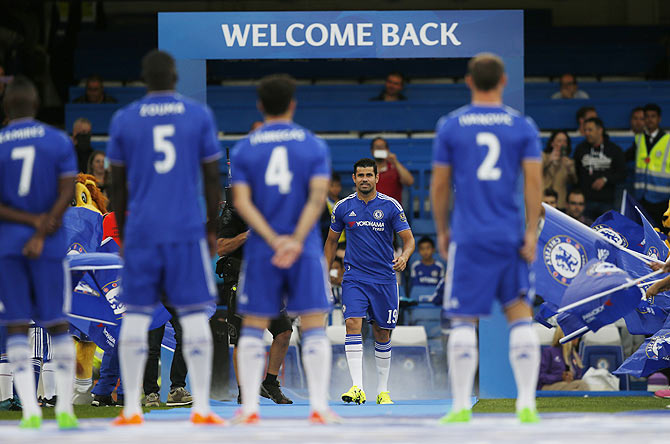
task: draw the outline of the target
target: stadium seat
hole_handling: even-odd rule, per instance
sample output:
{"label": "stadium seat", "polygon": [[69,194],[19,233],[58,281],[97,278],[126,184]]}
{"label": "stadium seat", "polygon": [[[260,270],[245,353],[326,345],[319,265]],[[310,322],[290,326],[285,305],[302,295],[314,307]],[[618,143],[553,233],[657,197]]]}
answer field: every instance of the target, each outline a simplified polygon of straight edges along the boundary
{"label": "stadium seat", "polygon": [[[431,285],[415,285],[411,287],[409,298],[412,300],[420,302],[430,302],[437,286]],[[413,323],[409,325],[414,325]]]}
{"label": "stadium seat", "polygon": [[398,326],[394,330],[391,336],[392,351],[392,368],[390,373],[389,384],[390,387],[400,387],[408,384],[408,381],[414,381],[424,383],[431,388],[433,384],[433,372],[428,347],[426,331],[423,326]]}
{"label": "stadium seat", "polygon": [[[584,335],[580,344],[580,353],[585,369],[590,367],[599,368],[604,368],[611,372],[617,369],[623,362],[623,349],[621,345],[621,340],[618,328],[612,324],[605,326],[596,332],[589,332]],[[620,380],[620,390],[628,390],[629,384],[628,375],[617,375]]]}

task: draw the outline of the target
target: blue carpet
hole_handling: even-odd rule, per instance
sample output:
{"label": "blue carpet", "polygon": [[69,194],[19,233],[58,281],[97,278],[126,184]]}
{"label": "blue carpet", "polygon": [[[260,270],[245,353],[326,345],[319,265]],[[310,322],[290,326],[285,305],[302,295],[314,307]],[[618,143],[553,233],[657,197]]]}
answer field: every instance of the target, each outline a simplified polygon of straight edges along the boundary
{"label": "blue carpet", "polygon": [[[331,402],[330,407],[337,414],[344,418],[381,417],[440,417],[446,413],[451,406],[451,399],[417,400],[405,400],[397,401],[392,405],[377,405],[374,399],[370,402],[362,405],[346,404],[339,402]],[[277,405],[266,399],[261,398],[260,413],[262,417],[270,419],[278,418],[306,418],[310,412],[308,400],[294,398],[294,405]],[[150,419],[176,420],[188,418],[191,409],[182,408],[167,410],[153,410],[146,415]],[[232,417],[239,407],[236,402],[212,401],[212,410],[217,414],[225,418]],[[476,404],[476,398],[472,397],[472,404]]]}

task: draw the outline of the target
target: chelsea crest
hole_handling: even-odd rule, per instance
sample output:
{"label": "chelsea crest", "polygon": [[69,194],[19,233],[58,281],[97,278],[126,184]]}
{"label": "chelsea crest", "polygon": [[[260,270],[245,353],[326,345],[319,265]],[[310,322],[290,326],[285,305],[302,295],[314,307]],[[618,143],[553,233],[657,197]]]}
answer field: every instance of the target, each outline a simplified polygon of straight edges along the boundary
{"label": "chelsea crest", "polygon": [[565,286],[569,285],[576,276],[587,261],[586,251],[582,245],[570,237],[565,235],[558,235],[551,238],[545,245],[543,251],[543,259],[548,270],[554,279]]}

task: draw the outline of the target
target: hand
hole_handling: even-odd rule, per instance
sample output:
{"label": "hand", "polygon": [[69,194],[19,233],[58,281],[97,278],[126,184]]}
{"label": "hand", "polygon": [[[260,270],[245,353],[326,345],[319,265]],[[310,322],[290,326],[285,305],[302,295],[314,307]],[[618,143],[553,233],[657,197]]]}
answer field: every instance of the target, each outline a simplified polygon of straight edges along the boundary
{"label": "hand", "polygon": [[572,373],[568,371],[564,371],[562,377],[563,381],[568,382],[572,382],[574,379],[574,377]]}
{"label": "hand", "polygon": [[290,236],[283,235],[278,237],[277,241],[273,241],[272,246],[275,250],[275,254],[272,259],[272,264],[278,268],[287,269],[291,267],[299,257],[301,255],[303,246],[301,242]]}
{"label": "hand", "polygon": [[519,252],[521,256],[526,262],[531,263],[535,260],[536,254],[536,250],[537,238],[535,233],[530,231],[526,231],[524,239],[524,243]]}
{"label": "hand", "polygon": [[401,255],[396,258],[392,261],[393,265],[393,270],[397,272],[401,272],[402,271],[406,268],[407,260]]}
{"label": "hand", "polygon": [[36,259],[40,257],[42,253],[44,245],[44,236],[36,234],[34,235],[27,241],[22,250],[22,254],[30,259]]}
{"label": "hand", "polygon": [[607,181],[606,178],[602,177],[601,177],[597,179],[592,183],[592,189],[599,191],[604,187]]}
{"label": "hand", "polygon": [[438,232],[437,237],[437,241],[438,251],[443,260],[448,260],[448,250],[450,239],[450,232],[448,229],[443,232]]}
{"label": "hand", "polygon": [[663,264],[654,261],[649,264],[649,266],[653,271],[657,271],[661,269],[664,271],[662,272],[669,273],[670,271],[670,261]]}
{"label": "hand", "polygon": [[393,153],[389,151],[388,155],[387,160],[388,161],[394,164],[397,164],[398,160],[396,155]]}
{"label": "hand", "polygon": [[555,163],[559,162],[561,158],[561,153],[560,149],[558,150],[555,149],[551,151],[549,158],[550,162]]}
{"label": "hand", "polygon": [[647,299],[650,299],[654,297],[658,294],[659,290],[658,286],[655,283],[646,290],[646,294],[645,295]]}

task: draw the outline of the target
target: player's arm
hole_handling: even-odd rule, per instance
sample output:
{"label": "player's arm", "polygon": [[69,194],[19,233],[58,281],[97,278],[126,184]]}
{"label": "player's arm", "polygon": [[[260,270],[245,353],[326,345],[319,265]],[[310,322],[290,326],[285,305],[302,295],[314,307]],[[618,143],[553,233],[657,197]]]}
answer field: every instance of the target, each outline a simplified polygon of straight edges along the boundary
{"label": "player's arm", "polygon": [[451,192],[451,182],[452,170],[450,165],[441,165],[437,164],[433,166],[430,190],[431,201],[433,217],[436,229],[438,245],[438,250],[441,256],[446,260],[449,241],[448,212],[450,206]]}
{"label": "player's arm", "polygon": [[233,185],[233,199],[234,205],[240,215],[246,222],[250,228],[264,240],[269,245],[275,249],[274,243],[276,242],[278,236],[254,204],[252,200],[252,195],[250,186],[243,183],[238,183]]}
{"label": "player's arm", "polygon": [[248,233],[250,232],[246,231],[231,238],[217,238],[217,254],[222,257],[223,256],[228,255],[234,252],[239,248],[247,241]]}
{"label": "player's arm", "polygon": [[415,249],[415,240],[413,235],[411,229],[407,229],[397,233],[401,239],[403,243],[403,249],[401,255],[393,260],[393,269],[396,271],[403,271],[406,267],[406,265]]}
{"label": "player's arm", "polygon": [[537,232],[538,224],[541,211],[541,191],[542,187],[541,166],[540,161],[528,159],[523,161],[524,183],[524,193],[526,213],[526,228],[524,240],[524,244],[521,249],[521,256],[529,263],[535,259],[536,252]]}
{"label": "player's arm", "polygon": [[211,255],[213,255],[217,249],[216,232],[216,222],[218,214],[219,204],[221,197],[221,190],[219,178],[219,167],[218,159],[214,160],[208,161],[202,163],[204,187],[207,210],[207,238]]}
{"label": "player's arm", "polygon": [[62,222],[62,218],[65,212],[70,205],[74,196],[75,188],[75,176],[64,176],[59,179],[59,192],[58,197],[51,209],[47,214],[47,221],[46,234],[50,234],[56,231],[60,226]]}
{"label": "player's arm", "polygon": [[341,233],[337,232],[330,228],[328,234],[324,247],[324,254],[327,268],[330,269],[336,255],[338,242],[341,235]]}
{"label": "player's arm", "polygon": [[114,210],[119,237],[123,242],[124,239],[124,232],[127,207],[127,200],[128,196],[127,187],[127,173],[124,165],[111,163],[112,186],[111,193],[112,200],[114,204]]}
{"label": "player's arm", "polygon": [[0,204],[0,220],[4,220],[34,227],[36,229],[41,226],[47,214],[37,214],[15,209],[6,205]]}
{"label": "player's arm", "polygon": [[325,206],[329,182],[330,178],[321,176],[316,176],[311,178],[309,185],[310,192],[306,203],[303,209],[293,234],[294,239],[303,244],[305,239],[323,212]]}

